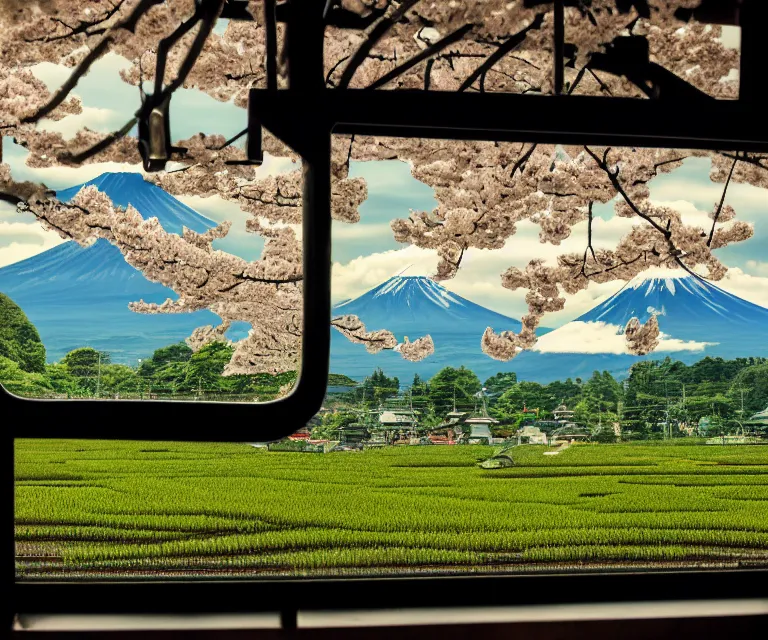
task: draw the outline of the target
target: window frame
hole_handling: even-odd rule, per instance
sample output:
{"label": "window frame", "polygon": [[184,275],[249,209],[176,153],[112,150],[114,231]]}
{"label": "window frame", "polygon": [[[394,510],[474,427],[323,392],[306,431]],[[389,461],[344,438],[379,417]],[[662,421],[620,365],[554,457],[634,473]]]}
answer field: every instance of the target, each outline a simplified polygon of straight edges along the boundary
{"label": "window frame", "polygon": [[[301,371],[295,391],[282,400],[261,404],[152,402],[153,424],[108,424],[141,402],[120,400],[48,401],[19,399],[5,392],[0,395],[0,412],[14,417],[7,439],[8,487],[13,487],[13,438],[75,438],[221,441],[268,440],[287,435],[320,409],[327,381],[330,334],[330,140],[332,133],[562,143],[768,151],[768,132],[760,106],[765,104],[763,27],[768,24],[767,2],[747,0],[742,1],[742,52],[740,100],[733,101],[708,100],[689,112],[691,105],[635,99],[497,94],[448,94],[440,92],[329,90],[322,84],[323,4],[320,0],[292,0],[291,6],[299,9],[286,19],[289,88],[251,89],[249,105],[249,128],[266,127],[302,155],[304,170],[304,328]],[[758,597],[768,597],[768,569],[740,569],[517,575],[281,579],[170,580],[97,582],[16,581],[14,563],[9,552],[7,575],[11,583],[10,613],[89,613],[283,611],[376,607],[371,583],[395,597],[399,606],[451,606],[450,594],[460,594],[467,605],[603,602]],[[216,420],[215,431],[186,424],[181,432],[179,414],[193,410],[198,423]],[[15,550],[13,496],[11,492],[7,548]],[[524,114],[513,120],[504,114]]]}

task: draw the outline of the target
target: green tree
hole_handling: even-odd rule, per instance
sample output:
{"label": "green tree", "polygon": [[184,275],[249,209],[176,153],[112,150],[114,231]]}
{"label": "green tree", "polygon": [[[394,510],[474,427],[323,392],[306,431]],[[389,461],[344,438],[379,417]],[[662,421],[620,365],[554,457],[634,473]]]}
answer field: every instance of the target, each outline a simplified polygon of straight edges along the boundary
{"label": "green tree", "polygon": [[549,398],[549,404],[545,407],[549,411],[553,410],[558,404],[564,404],[569,407],[575,405],[581,397],[583,392],[583,384],[575,382],[570,378],[568,378],[564,381],[554,381],[546,385],[546,391]]}
{"label": "green tree", "polygon": [[591,439],[592,441],[602,443],[615,443],[617,439],[614,429],[611,423],[596,427],[592,430]]}
{"label": "green tree", "polygon": [[42,374],[29,372],[22,369],[19,363],[4,356],[0,356],[0,383],[8,392],[21,396],[39,397],[47,395],[53,392],[50,384]]}
{"label": "green tree", "polygon": [[743,394],[745,416],[747,419],[750,415],[768,408],[768,364],[763,363],[747,367],[741,370],[735,377],[728,391],[728,395],[736,409],[740,410]]}
{"label": "green tree", "polygon": [[105,352],[100,352],[90,347],[83,347],[71,351],[65,355],[61,362],[69,371],[71,375],[83,378],[97,376],[99,365],[108,365],[111,361],[109,354]]}
{"label": "green tree", "polygon": [[188,365],[185,369],[185,376],[181,386],[183,390],[191,391],[214,392],[222,390],[224,368],[229,362],[234,350],[232,346],[226,343],[217,341],[207,344],[190,356]]}
{"label": "green tree", "polygon": [[81,397],[87,395],[88,390],[79,384],[80,380],[72,375],[69,370],[63,363],[47,364],[45,370],[45,376],[53,391],[58,394],[65,394],[69,397]]}
{"label": "green tree", "polygon": [[505,422],[515,422],[522,423],[528,415],[522,413],[524,409],[533,410],[539,408],[539,417],[546,417],[548,407],[552,406],[554,399],[548,391],[547,387],[538,383],[529,381],[521,381],[511,387],[499,397],[493,407],[493,413],[499,419]]}
{"label": "green tree", "polygon": [[155,375],[157,371],[168,364],[179,363],[184,363],[189,361],[193,353],[192,349],[185,343],[181,342],[157,349],[149,359],[143,360],[139,368],[139,374],[143,377],[149,377]]}
{"label": "green tree", "polygon": [[46,352],[37,330],[24,313],[21,308],[5,295],[0,292],[0,355],[9,359],[19,364],[21,370],[28,372],[43,373],[45,369],[46,359]]}
{"label": "green tree", "polygon": [[518,382],[516,372],[500,372],[490,377],[482,384],[488,394],[501,394]]}
{"label": "green tree", "polygon": [[475,373],[469,369],[462,366],[458,368],[446,367],[433,376],[429,382],[429,396],[435,412],[438,416],[443,416],[452,410],[455,396],[457,408],[461,410],[472,410],[477,403],[475,396],[482,388],[481,382]]}
{"label": "green tree", "polygon": [[399,391],[400,383],[397,377],[390,378],[378,367],[370,376],[366,377],[359,389],[360,397],[364,399],[367,406],[377,406],[386,398],[396,395]]}
{"label": "green tree", "polygon": [[312,439],[324,439],[333,440],[337,438],[338,434],[337,430],[348,425],[358,421],[356,414],[348,412],[338,411],[324,414],[320,423],[312,429]]}
{"label": "green tree", "polygon": [[102,365],[100,383],[102,391],[110,395],[130,393],[137,393],[140,389],[139,379],[135,370],[125,365],[115,364]]}

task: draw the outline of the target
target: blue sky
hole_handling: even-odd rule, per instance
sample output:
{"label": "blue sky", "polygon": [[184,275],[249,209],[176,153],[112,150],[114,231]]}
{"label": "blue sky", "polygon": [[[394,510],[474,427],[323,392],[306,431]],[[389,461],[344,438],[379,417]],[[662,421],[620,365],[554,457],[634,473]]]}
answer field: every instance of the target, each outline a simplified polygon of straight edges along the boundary
{"label": "blue sky", "polygon": [[[388,223],[395,218],[406,217],[411,210],[431,210],[436,204],[432,190],[412,177],[408,164],[397,161],[352,163],[351,175],[365,177],[370,195],[360,209],[361,221],[355,225],[334,223],[333,270],[333,299],[353,298],[407,267],[411,275],[431,275],[437,262],[434,252],[401,245],[395,241]],[[559,247],[538,243],[538,227],[525,221],[503,249],[496,251],[468,250],[458,277],[442,284],[464,297],[502,313],[518,318],[525,311],[524,292],[510,292],[500,287],[500,274],[511,265],[522,267],[535,256],[550,259],[565,251],[583,251],[586,239],[586,223],[575,226],[572,236]],[[732,185],[727,200],[736,210],[739,218],[755,223],[755,236],[747,242],[719,251],[718,256],[732,269],[719,286],[756,303],[768,306],[768,222],[768,191],[745,185]],[[127,61],[109,54],[78,85],[75,92],[85,105],[83,115],[46,126],[70,136],[83,125],[106,133],[120,127],[139,106],[138,89],[121,82],[118,71],[127,66]],[[650,195],[655,202],[673,204],[690,220],[706,225],[706,216],[720,196],[722,186],[709,182],[709,160],[689,159],[681,169],[653,180]],[[173,139],[186,138],[200,131],[231,136],[246,126],[246,110],[213,99],[195,90],[180,90],[173,99],[171,112]],[[61,242],[55,234],[43,230],[36,221],[14,211],[9,205],[0,205],[0,267],[46,250]],[[23,164],[26,152],[5,139],[2,151],[17,180],[41,180],[53,189],[76,185],[107,171],[141,171],[140,167],[108,163],[77,168],[30,169]],[[233,220],[233,230],[216,246],[250,260],[258,258],[263,244],[261,238],[245,232],[245,221],[251,216],[219,198],[182,197],[180,199],[213,221]],[[570,298],[565,311],[545,317],[546,326],[558,326],[574,318],[617,291],[622,283],[594,285]],[[610,204],[601,207],[602,219],[595,222],[595,241],[613,247],[632,222],[612,216]],[[52,88],[58,86],[71,70],[51,64],[41,64],[32,70]],[[263,174],[291,169],[290,163],[271,160],[261,170]]]}

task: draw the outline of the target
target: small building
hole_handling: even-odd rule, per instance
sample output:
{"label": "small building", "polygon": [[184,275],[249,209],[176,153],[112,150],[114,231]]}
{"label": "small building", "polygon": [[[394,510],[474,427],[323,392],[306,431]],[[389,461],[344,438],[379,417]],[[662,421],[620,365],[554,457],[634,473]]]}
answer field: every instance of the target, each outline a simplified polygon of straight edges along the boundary
{"label": "small building", "polygon": [[768,407],[766,409],[751,416],[744,424],[747,431],[755,433],[764,436],[768,435]]}
{"label": "small building", "polygon": [[410,408],[392,407],[390,406],[380,409],[375,425],[371,427],[370,432],[377,432],[383,436],[385,440],[391,444],[399,444],[409,442],[411,436],[417,435],[418,423],[418,417],[417,412]]}
{"label": "small building", "polygon": [[498,424],[499,421],[492,418],[486,414],[475,416],[465,419],[464,424],[469,426],[468,440],[470,444],[481,443],[489,444],[493,437],[490,428],[492,424]]}
{"label": "small building", "polygon": [[361,443],[371,435],[365,424],[359,423],[351,423],[337,428],[336,431],[336,437],[341,445],[357,444]]}
{"label": "small building", "polygon": [[567,408],[565,404],[561,404],[555,409],[553,411],[554,421],[561,423],[569,423],[573,422],[575,413],[574,411]]}
{"label": "small building", "polygon": [[530,444],[540,444],[547,445],[548,441],[547,434],[543,432],[537,427],[529,425],[522,428],[517,431],[518,443],[521,444],[525,443]]}
{"label": "small building", "polygon": [[565,443],[583,442],[588,441],[591,437],[591,433],[585,428],[573,423],[568,423],[564,426],[553,431],[550,437],[550,445],[555,445]]}
{"label": "small building", "polygon": [[301,428],[292,434],[288,436],[289,439],[295,441],[303,440],[307,440],[311,439],[311,430],[308,425]]}

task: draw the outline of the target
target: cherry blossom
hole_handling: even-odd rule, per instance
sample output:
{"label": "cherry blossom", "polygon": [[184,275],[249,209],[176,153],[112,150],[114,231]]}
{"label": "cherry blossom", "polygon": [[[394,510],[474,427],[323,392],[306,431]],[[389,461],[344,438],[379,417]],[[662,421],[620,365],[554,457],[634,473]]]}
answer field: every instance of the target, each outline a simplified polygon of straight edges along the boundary
{"label": "cherry blossom", "polygon": [[[364,179],[348,177],[351,161],[399,160],[410,164],[412,176],[433,189],[438,204],[432,211],[415,211],[391,223],[394,239],[435,252],[439,259],[434,279],[449,280],[459,272],[468,249],[499,250],[515,236],[521,223],[537,225],[540,243],[560,246],[579,224],[589,226],[584,251],[560,254],[555,261],[533,260],[524,268],[511,267],[498,275],[504,288],[525,290],[526,311],[520,332],[486,330],[478,339],[487,355],[505,361],[536,344],[536,331],[546,314],[564,309],[568,298],[593,283],[624,282],[653,267],[684,268],[697,276],[719,281],[728,271],[712,251],[749,239],[753,231],[726,197],[731,183],[768,187],[768,158],[763,154],[520,143],[335,136],[331,160],[333,218],[349,225],[357,222],[368,191]],[[138,164],[143,160],[130,130],[154,102],[168,100],[177,86],[202,91],[215,99],[246,107],[250,88],[266,88],[266,28],[261,1],[248,2],[253,21],[230,21],[223,33],[210,30],[224,0],[198,4],[193,0],[39,0],[0,4],[0,130],[29,151],[27,165],[39,168],[111,161]],[[244,321],[252,326],[247,338],[237,341],[227,374],[286,371],[298,367],[301,337],[302,253],[293,226],[301,223],[302,171],[265,176],[248,163],[236,139],[200,134],[173,143],[168,169],[146,177],[173,195],[219,196],[252,215],[246,229],[265,238],[264,254],[253,263],[214,248],[212,242],[229,232],[226,223],[200,235],[187,229],[181,236],[165,232],[156,219],[145,220],[131,207],[122,210],[92,186],[81,191],[70,204],[59,203],[45,185],[14,181],[9,165],[0,164],[0,197],[29,212],[61,236],[86,245],[100,238],[115,244],[130,264],[177,294],[162,304],[132,303],[131,309],[144,313],[169,313],[208,309],[220,316],[221,325],[198,328],[188,340],[193,348],[223,338],[233,322]],[[551,2],[509,2],[505,0],[456,0],[430,3],[411,0],[342,0],[328,4],[323,78],[329,90],[354,88],[533,93],[554,93],[554,15]],[[594,0],[565,7],[565,93],[653,99],[670,94],[733,100],[738,94],[738,52],[723,45],[721,27],[688,19],[700,0],[651,0],[641,3]],[[85,128],[69,139],[46,129],[46,122],[80,112],[76,82],[108,51],[130,63],[120,79],[136,87],[141,106],[133,118],[109,136]],[[704,156],[711,160],[711,181],[723,186],[706,225],[687,223],[679,210],[651,202],[648,182],[681,166],[687,158]],[[370,350],[393,349],[412,361],[428,356],[435,348],[429,335],[401,343],[385,328],[368,329],[354,316],[332,319],[332,327]],[[593,206],[614,201],[614,215],[632,221],[631,230],[610,249],[592,245]],[[658,323],[653,317],[643,326],[635,318],[623,329],[630,353],[650,353],[658,343]],[[59,91],[49,92],[32,70],[41,61],[68,66],[73,73]],[[271,156],[299,162],[296,152],[265,130],[262,148]],[[282,23],[277,23],[278,87],[286,87]],[[648,75],[638,77],[616,54],[626,46]]]}

